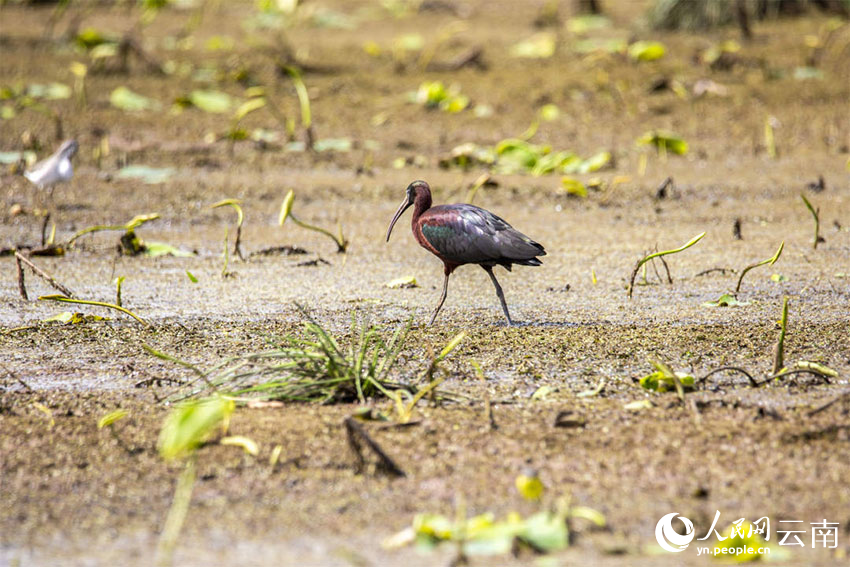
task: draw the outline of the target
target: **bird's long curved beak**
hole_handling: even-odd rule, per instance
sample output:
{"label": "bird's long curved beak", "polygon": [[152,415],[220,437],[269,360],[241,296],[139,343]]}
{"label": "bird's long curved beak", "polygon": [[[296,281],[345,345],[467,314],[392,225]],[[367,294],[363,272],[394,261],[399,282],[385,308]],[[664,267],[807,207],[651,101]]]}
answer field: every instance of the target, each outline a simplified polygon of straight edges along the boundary
{"label": "bird's long curved beak", "polygon": [[386,239],[387,243],[389,241],[391,233],[396,222],[406,210],[408,208],[413,204],[410,200],[406,198],[402,203],[395,214],[388,228]]}

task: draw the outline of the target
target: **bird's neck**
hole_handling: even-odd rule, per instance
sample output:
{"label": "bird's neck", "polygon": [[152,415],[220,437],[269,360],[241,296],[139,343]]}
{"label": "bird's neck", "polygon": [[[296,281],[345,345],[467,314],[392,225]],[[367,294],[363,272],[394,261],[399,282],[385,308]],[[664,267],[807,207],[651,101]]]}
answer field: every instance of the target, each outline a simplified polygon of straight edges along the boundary
{"label": "bird's neck", "polygon": [[421,215],[431,207],[432,201],[430,193],[422,191],[424,192],[417,192],[414,202],[414,207],[412,219],[412,225],[415,226]]}

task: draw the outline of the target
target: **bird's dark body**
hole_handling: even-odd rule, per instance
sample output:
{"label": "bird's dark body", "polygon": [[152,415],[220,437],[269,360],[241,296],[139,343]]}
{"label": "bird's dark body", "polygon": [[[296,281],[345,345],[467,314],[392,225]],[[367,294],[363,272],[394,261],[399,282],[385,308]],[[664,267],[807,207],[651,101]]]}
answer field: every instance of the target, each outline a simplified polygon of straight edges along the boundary
{"label": "bird's dark body", "polygon": [[436,255],[446,263],[456,267],[465,264],[500,265],[510,270],[512,264],[535,266],[542,263],[535,257],[546,254],[542,246],[511,227],[506,221],[484,209],[468,204],[432,206],[413,221],[413,231],[421,245]]}
{"label": "bird's dark body", "polygon": [[513,264],[532,266],[542,265],[538,257],[546,254],[543,246],[516,230],[501,218],[481,208],[467,204],[441,205],[432,207],[430,188],[425,181],[415,181],[408,186],[406,199],[399,208],[391,222],[387,232],[388,241],[395,222],[408,207],[414,206],[412,231],[419,244],[443,261],[445,277],[441,299],[431,318],[432,324],[446,299],[449,276],[457,267],[467,264],[478,264],[487,272],[495,288],[509,325],[512,323],[502,290],[493,272],[493,267],[500,265],[510,271]]}

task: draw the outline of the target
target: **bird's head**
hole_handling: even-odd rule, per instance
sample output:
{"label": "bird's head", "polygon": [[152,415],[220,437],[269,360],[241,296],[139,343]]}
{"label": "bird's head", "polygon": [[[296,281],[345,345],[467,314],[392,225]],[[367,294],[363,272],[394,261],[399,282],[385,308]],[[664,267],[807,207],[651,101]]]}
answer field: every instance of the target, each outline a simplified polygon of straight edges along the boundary
{"label": "bird's head", "polygon": [[73,139],[68,140],[64,141],[57,152],[57,154],[60,158],[64,158],[69,159],[75,155],[79,149],[79,145],[77,141]]}
{"label": "bird's head", "polygon": [[413,182],[407,187],[405,198],[399,207],[390,224],[387,233],[386,239],[388,242],[392,231],[395,224],[400,217],[409,207],[413,205],[420,194],[428,196],[428,205],[430,205],[430,186],[424,181],[419,180]]}

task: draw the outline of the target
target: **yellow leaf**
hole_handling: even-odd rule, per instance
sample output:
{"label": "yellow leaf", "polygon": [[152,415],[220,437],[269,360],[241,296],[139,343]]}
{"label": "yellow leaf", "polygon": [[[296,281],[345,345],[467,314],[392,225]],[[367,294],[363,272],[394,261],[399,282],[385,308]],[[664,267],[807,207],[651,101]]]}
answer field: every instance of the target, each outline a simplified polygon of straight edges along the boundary
{"label": "yellow leaf", "polygon": [[259,452],[259,447],[252,439],[242,436],[229,436],[221,439],[219,444],[225,445],[242,447],[245,452],[253,456],[257,456]]}
{"label": "yellow leaf", "polygon": [[105,427],[109,426],[130,414],[127,411],[122,409],[118,409],[100,418],[97,423],[98,429],[102,429]]}

